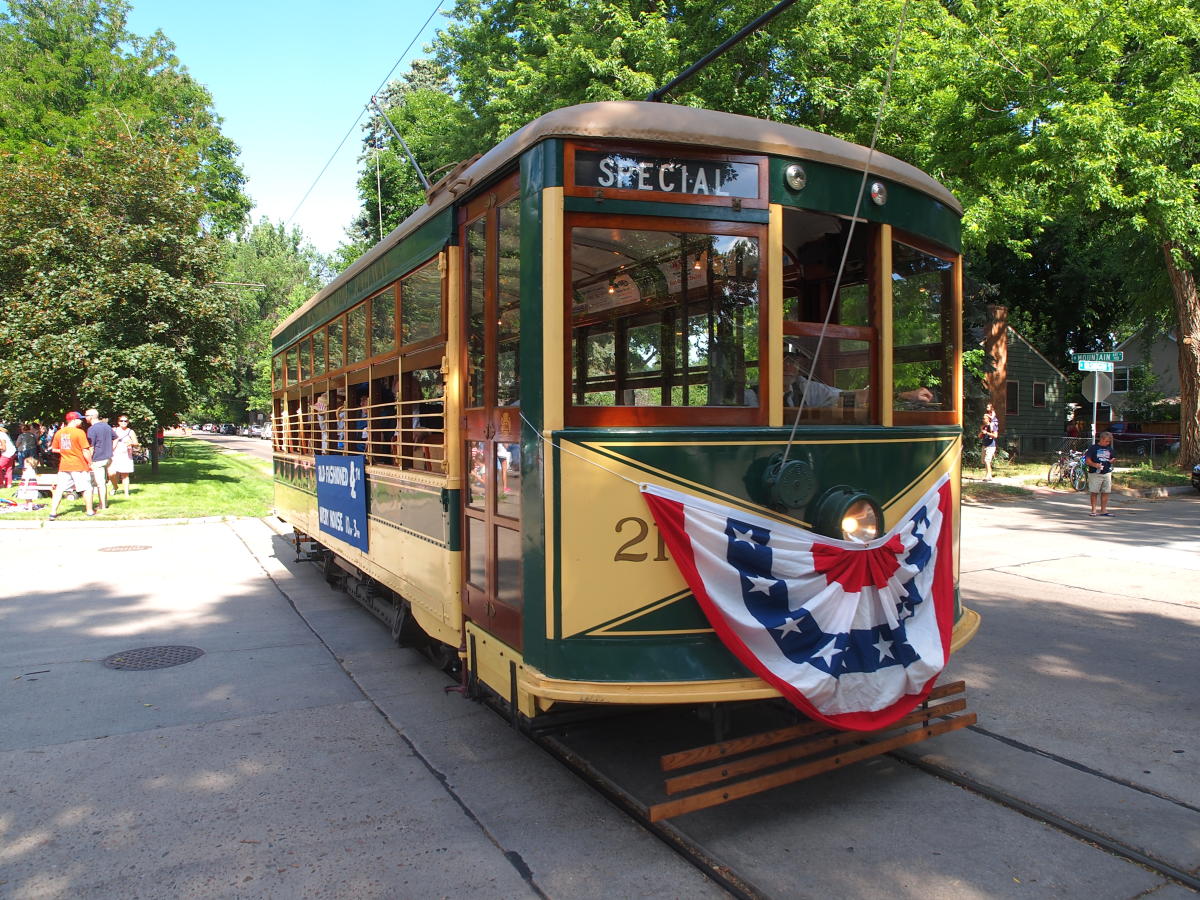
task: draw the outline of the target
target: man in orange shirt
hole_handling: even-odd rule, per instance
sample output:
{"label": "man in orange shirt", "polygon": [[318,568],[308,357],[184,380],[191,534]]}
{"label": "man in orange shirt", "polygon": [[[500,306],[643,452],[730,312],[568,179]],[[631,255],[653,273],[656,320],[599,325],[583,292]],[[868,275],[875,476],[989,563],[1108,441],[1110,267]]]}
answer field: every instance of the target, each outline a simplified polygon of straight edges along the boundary
{"label": "man in orange shirt", "polygon": [[55,432],[51,445],[51,451],[60,455],[58,478],[53,491],[49,520],[55,521],[63,492],[70,488],[83,495],[88,516],[93,516],[91,467],[92,449],[83,426],[83,417],[77,412],[71,411],[65,417],[65,426]]}

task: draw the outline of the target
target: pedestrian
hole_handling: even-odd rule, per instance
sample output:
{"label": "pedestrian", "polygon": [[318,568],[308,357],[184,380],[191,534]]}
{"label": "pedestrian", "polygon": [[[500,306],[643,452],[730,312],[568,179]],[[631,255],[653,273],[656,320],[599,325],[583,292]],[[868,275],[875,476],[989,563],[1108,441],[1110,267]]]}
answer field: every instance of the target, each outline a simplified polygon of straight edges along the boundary
{"label": "pedestrian", "polygon": [[139,448],[137,435],[129,425],[128,415],[119,415],[117,425],[114,429],[112,465],[110,466],[109,473],[114,493],[119,481],[122,485],[125,497],[128,498],[130,491],[129,482],[130,476],[134,471],[134,454]]}
{"label": "pedestrian", "polygon": [[983,462],[985,469],[985,478],[989,481],[993,479],[992,465],[997,449],[998,443],[999,423],[993,404],[989,402],[986,406],[981,425],[979,436],[981,441]]}
{"label": "pedestrian", "polygon": [[56,430],[51,442],[51,451],[59,455],[58,479],[53,489],[49,521],[56,519],[63,492],[69,488],[83,495],[87,516],[94,516],[91,477],[91,462],[92,450],[83,426],[83,417],[76,411],[66,413],[64,427]]}
{"label": "pedestrian", "polygon": [[23,466],[26,459],[32,459],[36,462],[39,457],[39,448],[37,436],[30,424],[26,423],[21,425],[21,432],[14,440],[17,450],[17,455],[13,473],[23,470]]}
{"label": "pedestrian", "polygon": [[94,491],[98,497],[101,511],[107,509],[108,472],[112,461],[114,433],[106,418],[102,418],[96,408],[87,409],[85,414],[88,424],[87,435],[93,450],[91,465]]}
{"label": "pedestrian", "polygon": [[[1097,440],[1085,453],[1084,459],[1089,470],[1088,477],[1088,486],[1091,510],[1090,516],[1114,517],[1108,510],[1108,503],[1112,487],[1112,466],[1116,458],[1112,449],[1113,437],[1112,432],[1106,431],[1100,434]],[[1097,502],[1099,498],[1099,512],[1097,512]]]}
{"label": "pedestrian", "polygon": [[0,488],[7,488],[12,486],[13,472],[17,451],[17,447],[9,435],[6,426],[0,424]]}

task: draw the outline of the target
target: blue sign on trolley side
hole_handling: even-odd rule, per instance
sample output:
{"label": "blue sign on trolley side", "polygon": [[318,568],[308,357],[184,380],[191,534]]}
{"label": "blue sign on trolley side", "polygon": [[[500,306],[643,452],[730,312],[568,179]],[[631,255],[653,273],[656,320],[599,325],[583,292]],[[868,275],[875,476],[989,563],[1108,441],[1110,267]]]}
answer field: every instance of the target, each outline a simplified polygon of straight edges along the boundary
{"label": "blue sign on trolley side", "polygon": [[320,530],[356,547],[364,552],[368,551],[367,504],[365,480],[365,458],[360,455],[316,455],[317,499]]}

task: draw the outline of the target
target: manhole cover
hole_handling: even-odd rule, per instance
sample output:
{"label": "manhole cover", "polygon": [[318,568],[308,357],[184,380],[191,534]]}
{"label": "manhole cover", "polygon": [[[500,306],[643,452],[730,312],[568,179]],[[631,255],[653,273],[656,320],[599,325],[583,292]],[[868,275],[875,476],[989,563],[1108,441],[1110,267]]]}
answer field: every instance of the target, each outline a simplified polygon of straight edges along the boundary
{"label": "manhole cover", "polygon": [[111,655],[102,661],[105,667],[120,670],[148,670],[166,668],[188,663],[204,655],[204,651],[196,647],[182,646],[158,646],[156,647],[136,648]]}
{"label": "manhole cover", "polygon": [[100,552],[125,552],[146,550],[150,549],[150,545],[120,545],[116,546],[112,546],[99,548]]}

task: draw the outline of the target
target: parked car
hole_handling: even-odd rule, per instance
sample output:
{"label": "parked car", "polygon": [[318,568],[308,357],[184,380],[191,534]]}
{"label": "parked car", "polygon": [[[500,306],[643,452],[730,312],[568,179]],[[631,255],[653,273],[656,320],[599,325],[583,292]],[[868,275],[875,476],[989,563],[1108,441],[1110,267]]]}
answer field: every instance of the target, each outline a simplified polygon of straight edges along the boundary
{"label": "parked car", "polygon": [[272,436],[272,428],[269,422],[263,425],[260,432],[259,437],[263,439],[270,440]]}
{"label": "parked car", "polygon": [[1113,434],[1115,450],[1118,456],[1145,456],[1169,451],[1179,440],[1178,435],[1145,431],[1140,423],[1132,422],[1112,422],[1105,428]]}
{"label": "parked car", "polygon": [[262,426],[255,424],[248,426],[248,436],[262,438]]}

